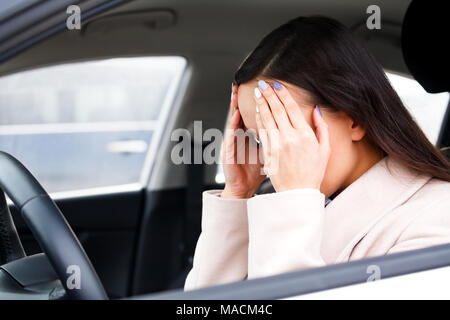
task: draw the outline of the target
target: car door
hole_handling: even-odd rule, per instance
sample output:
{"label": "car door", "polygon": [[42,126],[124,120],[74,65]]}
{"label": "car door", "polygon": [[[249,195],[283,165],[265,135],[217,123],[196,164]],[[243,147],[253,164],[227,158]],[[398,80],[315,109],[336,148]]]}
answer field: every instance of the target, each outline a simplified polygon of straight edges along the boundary
{"label": "car door", "polygon": [[[28,168],[53,198],[74,230],[92,262],[110,298],[123,297],[131,294],[143,212],[148,198],[144,188],[149,178],[155,154],[160,146],[161,136],[166,124],[174,115],[171,110],[183,76],[186,70],[186,60],[181,57],[160,57],[134,56],[80,61],[59,61],[46,66],[32,65],[25,70],[2,73],[0,82],[0,149],[13,155]],[[70,3],[58,1],[24,1],[11,5],[0,5],[2,29],[0,63],[4,67],[9,60],[44,35],[50,36],[46,17],[61,17],[54,22],[57,27],[67,17],[66,8]],[[25,223],[13,206],[13,217],[26,252],[30,255],[41,251]],[[80,6],[86,16],[98,14],[124,1],[70,1]]]}
{"label": "car door", "polygon": [[[177,86],[185,67],[185,59],[177,57],[134,57],[62,64],[18,72],[0,78],[0,149],[11,154],[21,161],[36,177],[56,201],[80,239],[111,296],[123,296],[128,293],[139,224],[144,198],[143,186],[151,159],[148,155],[161,127],[166,120],[164,109],[170,107],[171,96],[169,88]],[[41,251],[19,216],[15,214],[18,229],[27,253],[31,254]]]}

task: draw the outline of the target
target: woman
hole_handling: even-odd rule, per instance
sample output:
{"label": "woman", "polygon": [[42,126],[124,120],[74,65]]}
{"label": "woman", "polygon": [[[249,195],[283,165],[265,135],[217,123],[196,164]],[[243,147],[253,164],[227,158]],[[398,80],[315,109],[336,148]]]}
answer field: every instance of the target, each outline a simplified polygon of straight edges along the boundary
{"label": "woman", "polygon": [[[186,281],[185,288],[190,289],[325,265],[441,244],[450,242],[450,164],[440,151],[430,143],[405,108],[380,67],[371,55],[354,37],[346,27],[331,19],[318,17],[299,17],[272,31],[245,60],[236,73],[232,94],[228,132],[233,132],[240,128],[255,130],[261,143],[257,146],[249,142],[244,150],[247,154],[262,146],[263,153],[256,164],[225,161],[224,169],[226,183],[224,191],[205,191],[203,198],[202,232],[197,244],[193,267]],[[254,195],[266,175],[260,173],[263,166],[276,192],[263,195]],[[224,154],[234,159],[238,151],[233,134],[227,134],[224,143]]]}

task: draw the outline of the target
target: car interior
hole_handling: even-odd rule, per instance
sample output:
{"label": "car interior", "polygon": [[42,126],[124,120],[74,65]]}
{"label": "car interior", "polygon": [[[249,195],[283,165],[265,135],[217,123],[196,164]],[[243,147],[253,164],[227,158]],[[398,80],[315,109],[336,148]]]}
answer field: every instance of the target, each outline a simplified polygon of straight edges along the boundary
{"label": "car interior", "polygon": [[[365,267],[375,261],[386,268],[387,277],[450,265],[450,249],[448,245],[321,268],[186,292],[181,288],[190,269],[197,239],[200,233],[202,190],[223,188],[223,184],[216,181],[217,165],[175,164],[171,160],[171,151],[175,143],[169,138],[176,127],[193,131],[193,121],[202,120],[203,129],[224,127],[227,116],[231,81],[236,68],[262,37],[277,26],[296,16],[322,15],[334,18],[351,28],[366,44],[384,69],[415,79],[430,93],[449,92],[450,86],[441,69],[448,59],[443,49],[445,36],[444,19],[435,19],[444,11],[432,6],[425,8],[410,1],[376,1],[381,10],[382,29],[370,30],[366,28],[367,8],[372,1],[288,0],[244,0],[237,2],[197,0],[102,0],[64,1],[32,1],[10,13],[0,13],[0,77],[32,69],[72,62],[92,61],[120,57],[175,56],[185,57],[187,64],[176,89],[160,132],[160,139],[147,156],[148,165],[138,187],[89,190],[55,195],[49,194],[18,160],[6,153],[0,152],[0,186],[9,198],[0,197],[1,234],[0,243],[0,299],[114,299],[125,298],[156,299],[264,299],[281,298],[365,281]],[[87,285],[81,290],[64,290],[65,284],[61,279],[70,263],[82,266]],[[82,30],[67,30],[65,26],[67,15],[65,8],[70,4],[79,4],[82,14]],[[436,144],[449,156],[450,136],[450,112],[448,106]],[[260,193],[273,192],[267,180],[261,187]],[[203,148],[207,145],[194,140],[192,148]],[[416,26],[421,12],[421,28]]]}

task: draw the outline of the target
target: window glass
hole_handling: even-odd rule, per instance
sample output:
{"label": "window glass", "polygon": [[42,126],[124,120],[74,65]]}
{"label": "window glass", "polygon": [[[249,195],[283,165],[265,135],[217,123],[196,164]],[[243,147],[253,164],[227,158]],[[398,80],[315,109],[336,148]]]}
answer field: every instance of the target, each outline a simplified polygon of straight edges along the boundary
{"label": "window glass", "polygon": [[393,73],[387,72],[387,76],[393,87],[397,92],[405,106],[409,111],[432,143],[435,144],[437,141],[442,123],[449,99],[449,94],[447,93],[431,94],[426,92],[418,82],[410,78]]}
{"label": "window glass", "polygon": [[174,90],[170,89],[177,86],[186,64],[185,59],[180,57],[139,57],[135,58],[120,58],[60,65],[36,69],[0,77],[0,150],[10,153],[19,159],[37,178],[49,192],[64,191],[135,183],[139,182],[145,159],[156,130],[161,119],[161,108],[170,106]]}

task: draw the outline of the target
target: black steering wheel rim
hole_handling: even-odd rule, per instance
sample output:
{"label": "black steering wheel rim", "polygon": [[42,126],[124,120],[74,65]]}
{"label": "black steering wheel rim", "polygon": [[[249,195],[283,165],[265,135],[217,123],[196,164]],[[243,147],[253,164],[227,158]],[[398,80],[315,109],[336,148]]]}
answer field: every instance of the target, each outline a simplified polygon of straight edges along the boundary
{"label": "black steering wheel rim", "polygon": [[[76,300],[104,300],[108,298],[101,282],[94,268],[76,236],[59,209],[36,179],[19,161],[9,154],[0,151],[0,186],[10,198],[17,208],[53,267],[67,293],[68,298]],[[68,280],[75,265],[79,272],[80,287],[68,288]]]}

